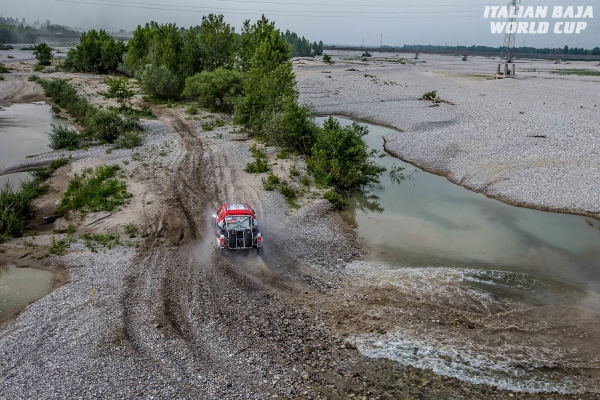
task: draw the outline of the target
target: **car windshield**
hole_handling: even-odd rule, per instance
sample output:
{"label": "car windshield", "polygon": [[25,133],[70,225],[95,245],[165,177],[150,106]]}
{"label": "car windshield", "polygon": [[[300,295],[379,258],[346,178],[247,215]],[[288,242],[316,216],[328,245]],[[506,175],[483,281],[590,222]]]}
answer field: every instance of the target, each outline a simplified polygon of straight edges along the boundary
{"label": "car windshield", "polygon": [[224,218],[227,229],[248,229],[252,228],[252,222],[250,216],[228,216]]}

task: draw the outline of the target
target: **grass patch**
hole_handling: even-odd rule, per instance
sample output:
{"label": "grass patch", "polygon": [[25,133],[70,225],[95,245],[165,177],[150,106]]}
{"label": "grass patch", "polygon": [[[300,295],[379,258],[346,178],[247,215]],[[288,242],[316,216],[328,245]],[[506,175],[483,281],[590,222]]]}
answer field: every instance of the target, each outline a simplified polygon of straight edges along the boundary
{"label": "grass patch", "polygon": [[276,157],[279,159],[289,159],[290,157],[290,153],[288,150],[284,149],[283,149],[277,153]]}
{"label": "grass patch", "polygon": [[248,173],[259,173],[268,172],[270,169],[267,156],[266,151],[264,147],[260,147],[255,144],[249,149],[252,153],[255,160],[253,162],[246,164],[244,171]]}
{"label": "grass patch", "polygon": [[300,171],[295,167],[297,166],[291,166],[289,172],[290,177],[298,177],[300,175]]}
{"label": "grass patch", "polygon": [[553,70],[549,72],[553,74],[564,75],[568,75],[589,76],[600,76],[600,71],[595,70],[581,69],[562,69],[558,70]]}
{"label": "grass patch", "polygon": [[6,65],[0,62],[0,73],[10,73],[11,69],[5,66]]}
{"label": "grass patch", "polygon": [[106,248],[111,249],[120,243],[120,236],[117,231],[112,233],[104,234],[96,234],[84,233],[81,237],[85,240],[85,244],[92,252],[96,252],[96,245],[94,244],[99,244]]}
{"label": "grass patch", "polygon": [[196,115],[198,112],[198,107],[196,105],[192,104],[187,108],[186,113],[187,113],[191,115]]}
{"label": "grass patch", "polygon": [[61,167],[68,164],[70,160],[70,157],[60,157],[59,159],[52,161],[49,167],[35,170],[30,173],[35,179],[40,181],[44,181],[51,177],[54,172]]}
{"label": "grass patch", "polygon": [[125,233],[130,237],[128,238],[134,238],[136,235],[138,231],[138,227],[134,224],[133,223],[129,223],[125,225],[124,226]]}
{"label": "grass patch", "polygon": [[77,211],[83,216],[89,212],[102,211],[112,211],[117,207],[124,204],[132,195],[127,192],[126,184],[120,173],[120,167],[117,165],[100,165],[94,169],[88,168],[84,169],[81,174],[75,174],[75,176],[69,183],[69,187],[61,199],[56,210],[61,214],[65,215],[72,211]]}
{"label": "grass patch", "polygon": [[8,182],[4,184],[0,190],[0,243],[13,237],[21,237],[26,228],[26,218],[29,216],[31,203],[34,199],[48,191],[48,186],[43,184],[40,180],[35,179],[31,180],[26,179],[22,181],[20,189],[17,190],[13,189],[12,184]]}
{"label": "grass patch", "polygon": [[281,182],[280,178],[272,173],[270,173],[266,178],[262,178],[261,180],[263,185],[263,188],[268,191],[272,191],[276,189]]}
{"label": "grass patch", "polygon": [[278,190],[286,199],[290,205],[296,207],[297,205],[295,201],[297,198],[297,194],[295,190],[290,186],[286,180],[282,180],[278,188]]}

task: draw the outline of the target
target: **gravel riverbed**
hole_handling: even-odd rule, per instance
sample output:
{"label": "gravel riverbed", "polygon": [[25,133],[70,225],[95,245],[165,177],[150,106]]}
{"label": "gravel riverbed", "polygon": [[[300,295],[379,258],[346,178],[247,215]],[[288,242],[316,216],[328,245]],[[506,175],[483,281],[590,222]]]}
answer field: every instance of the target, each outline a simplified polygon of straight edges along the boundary
{"label": "gravel riverbed", "polygon": [[[437,320],[439,311],[418,300],[407,300],[405,293],[357,282],[345,271],[346,263],[361,258],[360,238],[320,199],[293,211],[279,193],[263,191],[260,177],[243,172],[244,164],[251,160],[245,136],[232,133],[231,125],[204,132],[201,118],[188,116],[182,109],[153,108],[158,120],[143,121],[146,138],[143,147],[132,150],[107,150],[104,146],[73,152],[64,180],[84,167],[113,162],[123,167],[133,198],[128,206],[111,214],[96,213],[80,221],[80,230],[104,233],[122,229],[126,222],[134,222],[140,229],[141,238],[124,238],[119,246],[91,251],[83,240],[76,240],[64,255],[47,258],[48,267],[69,269],[69,281],[0,326],[0,399],[90,398],[311,399],[396,399],[400,398],[443,399],[483,398],[594,399],[596,394],[516,393],[485,385],[475,385],[384,359],[371,359],[361,354],[349,338],[357,334],[382,335],[396,320],[378,318],[374,310],[387,310],[392,317],[397,310],[411,309],[410,322],[424,325]],[[427,102],[415,100],[432,86],[426,79],[446,80],[412,65],[346,64],[338,60],[332,67],[313,62],[296,66],[302,99],[313,102],[321,113],[340,113],[407,130],[402,135],[426,135],[460,125],[458,111],[470,113],[450,89],[451,84],[437,88],[442,99],[457,103],[429,109]],[[225,201],[249,201],[257,211],[266,244],[263,255],[219,252],[215,249],[209,223],[214,208]],[[62,154],[53,151],[1,169],[2,174],[48,163]],[[459,150],[428,168],[443,173],[464,150]],[[464,322],[435,327],[473,332],[466,316],[447,316]],[[472,76],[453,78],[466,86],[496,83]],[[406,76],[404,92],[399,92],[401,80],[394,68],[414,68],[414,75]],[[422,153],[400,154],[403,158],[433,157],[434,152],[423,148]],[[25,248],[23,239],[3,244],[2,249]],[[70,77],[80,84],[89,80],[87,75],[74,74]],[[26,239],[49,242],[49,232]],[[422,86],[413,85],[418,74],[424,74]],[[91,304],[91,278],[95,287],[95,304]],[[363,74],[378,75],[378,82]],[[205,115],[208,120],[223,116]],[[390,151],[395,138],[389,137]]]}
{"label": "gravel riverbed", "polygon": [[[540,209],[598,216],[600,212],[600,128],[598,121],[600,110],[600,77],[554,74],[562,69],[582,69],[600,71],[597,62],[574,62],[570,65],[530,60],[517,60],[517,79],[493,80],[498,60],[474,56],[465,61],[458,57],[423,55],[417,60],[399,61],[405,54],[376,53],[364,63],[357,53],[332,52],[334,64],[330,65],[316,62],[297,61],[295,67],[298,77],[301,100],[313,105],[320,114],[339,114],[393,127],[403,131],[385,137],[387,151],[430,172],[445,176],[453,182],[509,203]],[[425,93],[434,90],[444,102],[436,104],[418,99]]]}

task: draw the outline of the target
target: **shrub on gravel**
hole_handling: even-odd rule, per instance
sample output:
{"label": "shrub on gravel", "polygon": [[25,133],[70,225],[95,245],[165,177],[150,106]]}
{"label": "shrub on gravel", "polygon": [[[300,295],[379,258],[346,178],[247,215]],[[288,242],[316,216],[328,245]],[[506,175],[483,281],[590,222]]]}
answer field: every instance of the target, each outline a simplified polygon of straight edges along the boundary
{"label": "shrub on gravel", "polygon": [[113,110],[108,110],[108,111],[97,109],[94,113],[86,128],[85,133],[89,136],[97,139],[104,143],[113,143],[122,135],[128,132],[140,130],[139,119],[133,115],[122,115]]}
{"label": "shrub on gravel", "polygon": [[250,173],[259,173],[268,172],[270,169],[267,156],[266,151],[264,147],[260,147],[254,144],[250,149],[255,159],[255,161],[247,164],[244,171]]}
{"label": "shrub on gravel", "polygon": [[77,131],[66,126],[62,124],[51,124],[53,132],[49,133],[50,141],[50,147],[55,150],[62,149],[67,149],[72,150],[78,147],[79,139],[79,135]]}
{"label": "shrub on gravel", "polygon": [[139,76],[140,86],[145,93],[152,97],[162,99],[170,99],[178,97],[182,88],[182,80],[165,65],[157,66],[148,63],[141,71]]}
{"label": "shrub on gravel", "polygon": [[30,180],[27,179],[21,182],[21,187],[17,190],[13,189],[12,184],[8,181],[0,190],[0,243],[12,237],[18,237],[22,235],[26,228],[26,219],[30,212],[30,206],[32,201],[37,197],[47,192],[48,188],[47,185],[43,185],[41,181],[36,179]]}
{"label": "shrub on gravel", "polygon": [[265,178],[261,179],[263,187],[265,190],[270,191],[276,190],[281,181],[280,178],[272,173],[271,173]]}
{"label": "shrub on gravel", "polygon": [[11,71],[10,68],[6,67],[5,64],[4,64],[0,62],[0,73],[9,73]]}
{"label": "shrub on gravel", "polygon": [[218,68],[212,72],[204,71],[186,79],[185,86],[183,93],[184,97],[198,101],[203,107],[207,107],[212,111],[216,111],[229,112],[233,110],[235,100],[242,94],[243,84],[243,75],[240,71],[229,70],[222,68]]}
{"label": "shrub on gravel", "polygon": [[70,181],[68,189],[60,200],[57,209],[59,213],[65,215],[70,211],[79,211],[82,216],[88,212],[101,211],[112,211],[117,207],[124,204],[132,196],[127,191],[126,183],[119,174],[121,168],[117,165],[100,165],[94,169],[90,168],[84,169],[81,174],[75,174],[74,178]]}
{"label": "shrub on gravel", "polygon": [[367,128],[356,123],[348,127],[341,127],[338,121],[331,117],[324,123],[317,141],[313,147],[312,153],[307,159],[307,169],[314,177],[317,184],[324,186],[330,186],[339,191],[348,192],[353,189],[357,189],[362,186],[379,182],[379,175],[387,169],[378,165],[372,160],[376,155],[376,150],[369,150],[362,137],[368,134]]}
{"label": "shrub on gravel", "polygon": [[340,210],[344,209],[349,206],[348,205],[348,204],[344,199],[342,195],[338,193],[333,190],[329,190],[324,194],[324,198],[332,203],[334,209]]}
{"label": "shrub on gravel", "polygon": [[143,138],[140,132],[129,131],[122,134],[114,141],[113,146],[114,149],[129,149],[135,147],[141,146],[143,142]]}

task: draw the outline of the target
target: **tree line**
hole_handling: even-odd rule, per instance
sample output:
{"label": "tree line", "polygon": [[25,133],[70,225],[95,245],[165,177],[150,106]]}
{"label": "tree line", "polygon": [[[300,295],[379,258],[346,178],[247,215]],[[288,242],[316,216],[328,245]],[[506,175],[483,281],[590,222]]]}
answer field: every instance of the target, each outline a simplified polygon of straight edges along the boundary
{"label": "tree line", "polygon": [[[458,52],[462,51],[492,53],[501,53],[504,47],[496,47],[476,45],[470,46],[456,46],[422,45],[405,45],[401,47],[385,46],[382,47],[393,49],[400,48],[405,50],[426,51],[443,51]],[[578,47],[569,48],[569,46],[565,46],[562,48],[556,48],[516,47],[515,49],[517,53],[537,54],[551,54],[592,55],[600,55],[600,47],[595,47],[592,49],[576,48]]]}
{"label": "tree line", "polygon": [[151,22],[137,28],[127,44],[117,41],[105,32],[92,30],[82,34],[79,44],[67,54],[62,67],[76,71],[100,73],[117,73],[137,78],[144,93],[153,98],[162,99],[180,99],[194,102],[213,111],[232,112],[234,123],[265,144],[278,146],[290,152],[306,156],[308,170],[319,185],[333,188],[328,197],[338,208],[345,204],[342,197],[355,188],[376,182],[379,175],[385,170],[374,162],[374,156],[363,140],[366,130],[358,125],[344,128],[332,119],[320,127],[315,121],[313,109],[299,103],[299,95],[291,62],[295,46],[302,51],[304,56],[322,53],[322,42],[310,44],[306,39],[288,31],[284,35],[264,16],[255,22],[245,21],[239,34],[219,15],[211,14],[203,17],[200,25],[184,29],[172,24],[160,24]]}
{"label": "tree line", "polygon": [[76,35],[80,32],[72,30],[60,25],[46,23],[43,27],[38,28],[20,23],[16,20],[11,18],[4,18],[0,17],[0,44],[17,43],[32,43],[36,41],[36,35],[41,34],[71,34]]}

